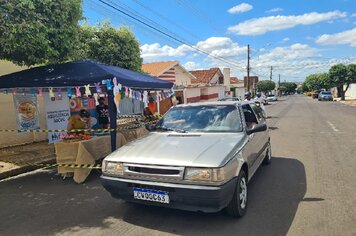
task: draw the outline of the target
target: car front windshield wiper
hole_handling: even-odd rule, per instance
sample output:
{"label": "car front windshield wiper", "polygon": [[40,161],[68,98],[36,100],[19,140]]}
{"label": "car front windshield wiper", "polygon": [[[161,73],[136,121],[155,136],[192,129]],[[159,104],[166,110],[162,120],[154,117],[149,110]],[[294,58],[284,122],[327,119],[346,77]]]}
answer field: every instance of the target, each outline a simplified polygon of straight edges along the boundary
{"label": "car front windshield wiper", "polygon": [[180,133],[187,133],[187,131],[182,129],[174,129],[165,127],[161,127],[160,126],[156,127],[156,130],[167,131],[172,131]]}

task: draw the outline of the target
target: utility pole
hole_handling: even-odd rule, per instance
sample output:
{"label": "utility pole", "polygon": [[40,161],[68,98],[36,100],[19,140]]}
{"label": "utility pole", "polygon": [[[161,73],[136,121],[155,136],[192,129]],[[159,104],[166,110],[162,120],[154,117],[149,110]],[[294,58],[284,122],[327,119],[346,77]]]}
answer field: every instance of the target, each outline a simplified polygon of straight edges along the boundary
{"label": "utility pole", "polygon": [[273,67],[271,65],[270,74],[270,80],[272,80],[272,73]]}
{"label": "utility pole", "polygon": [[278,85],[278,96],[281,96],[281,93],[279,87],[280,89],[280,74],[277,76],[279,76]]}
{"label": "utility pole", "polygon": [[250,47],[248,43],[247,48],[247,91],[250,92]]}

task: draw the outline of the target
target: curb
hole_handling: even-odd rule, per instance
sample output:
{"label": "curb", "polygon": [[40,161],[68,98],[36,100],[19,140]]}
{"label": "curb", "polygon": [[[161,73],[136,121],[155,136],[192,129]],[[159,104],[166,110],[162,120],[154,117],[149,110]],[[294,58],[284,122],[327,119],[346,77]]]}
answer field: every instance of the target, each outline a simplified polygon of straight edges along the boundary
{"label": "curb", "polygon": [[[39,169],[44,167],[36,166],[25,165],[17,168],[12,169],[4,172],[0,173],[0,180],[15,176],[20,174]],[[43,157],[45,160],[35,163],[38,164],[53,164],[56,162],[56,158],[55,154],[53,154]]]}

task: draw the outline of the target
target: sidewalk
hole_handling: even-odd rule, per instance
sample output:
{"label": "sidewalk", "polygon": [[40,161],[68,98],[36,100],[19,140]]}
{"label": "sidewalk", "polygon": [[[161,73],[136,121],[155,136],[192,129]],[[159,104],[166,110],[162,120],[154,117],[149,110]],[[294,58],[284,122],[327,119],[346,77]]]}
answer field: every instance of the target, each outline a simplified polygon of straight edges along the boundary
{"label": "sidewalk", "polygon": [[353,100],[349,100],[341,101],[342,100],[338,101],[343,104],[354,106],[356,106],[356,99],[351,99]]}
{"label": "sidewalk", "polygon": [[28,165],[31,164],[51,164],[55,163],[55,152],[54,145],[50,144],[46,141],[42,141],[44,142],[39,142],[21,145],[11,147],[1,148],[0,151],[0,180],[6,178],[17,175],[22,173],[40,168],[40,166]]}

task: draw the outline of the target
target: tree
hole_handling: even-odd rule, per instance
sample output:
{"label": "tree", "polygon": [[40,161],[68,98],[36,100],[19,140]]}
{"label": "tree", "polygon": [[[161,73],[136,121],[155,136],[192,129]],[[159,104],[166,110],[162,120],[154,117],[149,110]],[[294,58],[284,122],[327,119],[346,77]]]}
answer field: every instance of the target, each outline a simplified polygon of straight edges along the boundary
{"label": "tree", "polygon": [[262,93],[266,94],[270,91],[275,89],[275,83],[273,81],[267,80],[262,80],[264,81],[259,81],[256,85],[257,91],[264,92]]}
{"label": "tree", "polygon": [[[336,87],[337,87],[339,95],[341,95],[341,100],[345,100],[345,93],[348,89],[350,84],[352,83],[356,83],[356,64],[351,64],[347,66],[346,66],[342,64],[338,64],[333,66],[329,69],[329,73],[331,84]],[[345,89],[344,90],[344,85],[346,85]]]}
{"label": "tree", "polygon": [[79,41],[76,49],[73,55],[74,60],[89,58],[108,64],[136,71],[141,71],[142,59],[140,56],[140,50],[138,42],[131,31],[125,27],[121,27],[117,29],[112,26],[107,22],[105,22],[97,27],[83,25],[80,30]]}
{"label": "tree", "polygon": [[75,44],[79,27],[78,22],[82,17],[82,0],[22,0],[12,1],[0,1],[0,59],[6,59],[18,65],[25,65],[29,66],[39,64],[59,63],[68,60],[71,51]]}
{"label": "tree", "polygon": [[297,87],[297,84],[296,84],[292,82],[282,82],[281,84],[280,82],[280,87],[284,87],[286,89],[283,91],[290,93],[294,93]]}

